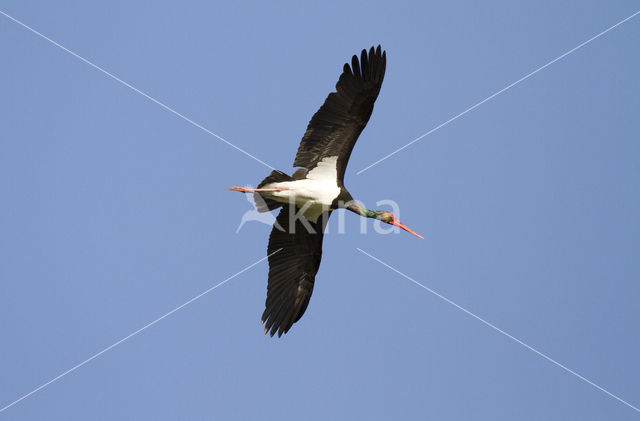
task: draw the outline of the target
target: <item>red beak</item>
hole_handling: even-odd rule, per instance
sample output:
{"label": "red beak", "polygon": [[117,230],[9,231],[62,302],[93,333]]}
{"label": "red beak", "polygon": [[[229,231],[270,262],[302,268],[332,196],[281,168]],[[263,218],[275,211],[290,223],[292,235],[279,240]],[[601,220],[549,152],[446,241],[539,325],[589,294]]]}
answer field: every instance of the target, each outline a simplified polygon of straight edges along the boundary
{"label": "red beak", "polygon": [[395,220],[389,223],[400,228],[422,239],[424,239],[424,237],[414,231],[399,221],[397,220]]}

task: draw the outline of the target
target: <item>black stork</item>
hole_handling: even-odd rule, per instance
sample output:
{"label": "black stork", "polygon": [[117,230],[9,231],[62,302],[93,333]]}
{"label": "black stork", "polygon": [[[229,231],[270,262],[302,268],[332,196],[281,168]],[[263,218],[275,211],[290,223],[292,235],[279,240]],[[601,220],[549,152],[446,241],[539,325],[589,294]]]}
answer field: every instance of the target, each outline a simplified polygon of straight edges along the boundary
{"label": "black stork", "polygon": [[234,186],[228,190],[254,194],[258,211],[267,212],[282,206],[269,238],[268,251],[269,270],[266,305],[261,321],[265,326],[264,331],[272,336],[277,332],[279,337],[288,331],[303,315],[308,305],[321,259],[323,234],[329,216],[334,209],[345,208],[364,217],[376,219],[401,228],[421,238],[421,236],[397,220],[391,212],[370,210],[354,200],[343,184],[344,175],[351,152],[360,134],[368,122],[383,81],[386,65],[386,52],[379,47],[361,51],[360,59],[354,54],[350,67],[347,62],[336,85],[336,92],[330,93],[321,107],[313,116],[301,141],[293,165],[300,168],[291,176],[275,170],[254,189]]}

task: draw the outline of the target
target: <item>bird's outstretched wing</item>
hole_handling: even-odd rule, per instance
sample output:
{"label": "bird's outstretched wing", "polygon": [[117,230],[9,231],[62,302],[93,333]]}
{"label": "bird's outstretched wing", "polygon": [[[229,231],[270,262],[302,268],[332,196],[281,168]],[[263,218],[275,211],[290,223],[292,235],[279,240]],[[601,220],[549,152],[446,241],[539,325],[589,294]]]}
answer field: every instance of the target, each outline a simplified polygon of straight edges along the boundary
{"label": "bird's outstretched wing", "polygon": [[313,289],[315,276],[321,262],[323,233],[329,214],[322,215],[315,224],[307,220],[308,226],[299,219],[292,221],[292,212],[298,212],[298,207],[283,206],[275,222],[283,229],[281,231],[275,224],[271,233],[268,246],[269,262],[269,275],[267,292],[266,307],[261,319],[265,326],[265,332],[272,336],[277,332],[279,337],[288,331],[295,322],[299,320],[307,308]]}
{"label": "bird's outstretched wing", "polygon": [[325,157],[337,156],[337,173],[338,179],[342,184],[347,164],[352,150],[358,137],[366,125],[372,113],[374,104],[380,90],[384,77],[386,65],[386,54],[379,45],[375,50],[372,46],[367,55],[367,50],[362,50],[360,60],[354,54],[350,67],[347,62],[336,85],[336,92],[330,93],[321,107],[313,116],[301,141],[293,166],[305,168],[311,170]]}

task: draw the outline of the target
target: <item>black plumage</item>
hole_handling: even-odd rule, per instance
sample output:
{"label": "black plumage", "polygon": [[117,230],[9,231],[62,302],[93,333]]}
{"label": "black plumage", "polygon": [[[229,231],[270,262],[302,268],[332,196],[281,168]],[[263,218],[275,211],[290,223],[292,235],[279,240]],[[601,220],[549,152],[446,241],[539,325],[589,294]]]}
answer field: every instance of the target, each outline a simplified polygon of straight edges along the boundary
{"label": "black plumage", "polygon": [[360,60],[354,55],[351,62],[351,68],[346,62],[342,73],[336,85],[336,92],[330,93],[321,107],[313,116],[301,141],[294,162],[293,167],[303,167],[309,170],[313,169],[322,158],[329,156],[338,156],[338,182],[342,185],[347,164],[352,150],[360,134],[366,125],[372,113],[374,104],[380,91],[386,68],[386,54],[379,45],[375,50],[372,46],[367,56],[367,50],[362,50]]}
{"label": "black plumage", "polygon": [[269,277],[265,310],[262,316],[262,321],[265,325],[265,333],[270,331],[271,337],[277,332],[279,336],[288,331],[295,322],[299,320],[307,308],[313,289],[315,277],[321,262],[323,234],[330,211],[319,218],[317,223],[305,220],[291,218],[290,212],[299,212],[299,207],[284,206],[280,211],[270,235],[268,247],[269,263]]}
{"label": "black plumage", "polygon": [[[301,180],[325,157],[337,156],[337,183],[342,193],[335,199],[352,199],[343,185],[344,174],[353,147],[372,114],[374,103],[380,91],[386,69],[386,53],[379,47],[361,51],[360,59],[354,54],[350,66],[347,62],[336,85],[336,92],[330,93],[321,107],[313,116],[302,139],[294,161],[294,167],[304,167],[291,177],[279,171],[272,172],[257,188],[279,180]],[[315,277],[321,261],[323,232],[332,209],[327,210],[316,222],[291,218],[291,212],[298,212],[298,207],[283,206],[272,229],[268,245],[269,263],[269,276],[265,311],[262,316],[262,321],[265,325],[265,333],[283,335],[303,315],[308,305],[313,289]],[[267,198],[263,210],[271,210],[282,205]]]}

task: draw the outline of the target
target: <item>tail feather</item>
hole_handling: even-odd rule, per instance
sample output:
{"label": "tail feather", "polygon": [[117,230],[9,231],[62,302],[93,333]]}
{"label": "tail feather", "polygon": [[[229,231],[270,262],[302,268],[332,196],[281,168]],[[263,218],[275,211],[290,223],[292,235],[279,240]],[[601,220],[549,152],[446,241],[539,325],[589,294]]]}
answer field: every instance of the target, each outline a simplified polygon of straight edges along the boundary
{"label": "tail feather", "polygon": [[[257,191],[254,195],[254,199],[256,206],[257,212],[267,212],[279,208],[282,204],[274,200],[267,198],[263,196]],[[261,188],[268,184],[273,183],[280,182],[293,181],[292,177],[278,170],[273,170],[256,188]]]}

